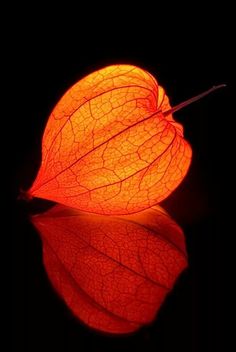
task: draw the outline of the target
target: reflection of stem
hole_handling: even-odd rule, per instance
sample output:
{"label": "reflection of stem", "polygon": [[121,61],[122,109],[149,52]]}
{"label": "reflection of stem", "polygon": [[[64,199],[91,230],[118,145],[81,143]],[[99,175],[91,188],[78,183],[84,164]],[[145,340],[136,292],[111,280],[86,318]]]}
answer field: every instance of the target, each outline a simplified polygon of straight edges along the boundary
{"label": "reflection of stem", "polygon": [[20,189],[19,194],[17,198],[17,200],[20,200],[31,201],[33,198],[29,192],[27,191],[23,191],[25,190]]}
{"label": "reflection of stem", "polygon": [[177,111],[194,102],[202,98],[216,90],[220,89],[221,88],[226,87],[226,84],[220,84],[222,85],[214,86],[208,90],[200,94],[185,101],[170,109],[164,112],[163,114],[165,117],[169,115],[170,114],[172,114]]}

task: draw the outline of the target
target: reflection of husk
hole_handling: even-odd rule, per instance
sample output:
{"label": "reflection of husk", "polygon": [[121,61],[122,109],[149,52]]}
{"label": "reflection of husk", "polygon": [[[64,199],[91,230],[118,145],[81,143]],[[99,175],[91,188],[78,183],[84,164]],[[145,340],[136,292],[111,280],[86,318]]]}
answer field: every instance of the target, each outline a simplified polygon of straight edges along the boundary
{"label": "reflection of husk", "polygon": [[156,207],[134,215],[111,217],[92,215],[58,205],[45,213],[35,216],[31,219],[42,235],[44,263],[47,273],[55,289],[78,318],[89,326],[101,331],[112,333],[126,333],[137,330],[140,326],[149,323],[153,320],[165,297],[182,271],[187,265],[185,242],[182,230],[165,212],[162,208]]}

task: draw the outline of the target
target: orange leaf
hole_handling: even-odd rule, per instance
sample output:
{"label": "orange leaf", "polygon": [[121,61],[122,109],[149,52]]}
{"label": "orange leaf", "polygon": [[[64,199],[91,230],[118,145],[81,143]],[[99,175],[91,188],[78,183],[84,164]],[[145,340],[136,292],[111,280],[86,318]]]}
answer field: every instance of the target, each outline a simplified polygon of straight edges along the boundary
{"label": "orange leaf", "polygon": [[31,219],[41,234],[43,245],[43,258],[45,267],[49,277],[55,289],[75,315],[86,324],[95,329],[111,333],[127,333],[137,330],[143,325],[152,322],[166,295],[170,291],[179,275],[187,265],[185,242],[183,233],[179,226],[159,207],[149,209],[141,213],[124,217],[108,217],[83,213],[76,210],[57,205],[46,213],[35,216]]}
{"label": "orange leaf", "polygon": [[[102,214],[131,214],[150,207],[158,203],[168,196],[180,183],[186,174],[190,164],[192,151],[188,143],[183,139],[183,127],[174,121],[171,112],[175,111],[189,103],[185,102],[172,109],[169,104],[169,100],[163,89],[149,73],[137,67],[126,65],[117,65],[104,68],[93,73],[81,80],[68,90],[51,113],[44,134],[42,144],[42,163],[37,177],[28,193],[29,197],[38,197],[51,200],[86,211]],[[195,97],[190,102],[199,98]]]}

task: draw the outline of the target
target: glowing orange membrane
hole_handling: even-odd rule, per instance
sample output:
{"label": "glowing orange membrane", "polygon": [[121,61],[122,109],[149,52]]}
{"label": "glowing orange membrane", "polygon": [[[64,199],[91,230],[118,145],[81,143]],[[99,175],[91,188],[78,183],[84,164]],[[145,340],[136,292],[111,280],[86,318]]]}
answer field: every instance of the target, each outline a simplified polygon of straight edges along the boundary
{"label": "glowing orange membrane", "polygon": [[93,73],[82,79],[68,90],[58,103],[52,112],[47,123],[43,137],[42,146],[42,163],[36,179],[28,192],[28,196],[43,198],[85,211],[110,215],[135,213],[150,207],[162,201],[180,184],[187,172],[190,164],[192,152],[190,145],[183,139],[183,129],[181,125],[175,122],[171,113],[175,111],[188,103],[184,103],[172,109],[164,90],[157,82],[154,77],[144,70],[134,66],[126,65],[115,65],[106,67]]}

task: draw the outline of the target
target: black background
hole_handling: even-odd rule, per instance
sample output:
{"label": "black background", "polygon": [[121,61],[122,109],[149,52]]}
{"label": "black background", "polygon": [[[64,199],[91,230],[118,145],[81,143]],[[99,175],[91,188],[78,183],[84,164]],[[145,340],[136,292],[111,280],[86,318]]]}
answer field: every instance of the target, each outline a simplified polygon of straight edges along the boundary
{"label": "black background", "polygon": [[[12,91],[16,93],[12,103],[14,123],[14,135],[15,151],[13,157],[13,178],[12,197],[13,201],[12,238],[12,299],[13,350],[36,351],[50,350],[55,351],[129,351],[134,350],[167,352],[175,350],[194,352],[221,350],[221,314],[222,306],[220,278],[222,274],[222,263],[221,248],[225,238],[220,221],[222,202],[221,197],[223,185],[222,159],[224,155],[224,135],[226,111],[230,93],[230,55],[223,34],[219,31],[213,34],[209,29],[207,33],[197,34],[192,40],[191,48],[184,35],[173,38],[167,43],[168,51],[155,36],[142,35],[131,28],[111,41],[106,31],[98,36],[86,34],[82,29],[75,40],[70,37],[70,27],[67,35],[52,26],[51,31],[44,31],[42,23],[37,33],[31,34],[31,25],[15,33],[12,49],[13,60],[11,64],[12,80]],[[165,88],[173,106],[217,84],[225,83],[229,86],[217,92],[175,114],[176,120],[184,124],[185,138],[191,143],[193,151],[193,160],[189,173],[181,185],[162,205],[183,228],[186,236],[189,259],[189,267],[182,275],[161,309],[155,322],[151,325],[130,336],[118,337],[105,336],[92,331],[79,323],[70,313],[54,292],[48,281],[42,264],[41,243],[38,235],[28,219],[29,214],[45,207],[44,203],[35,201],[31,204],[16,200],[20,188],[27,189],[33,181],[40,163],[40,143],[47,119],[53,107],[67,89],[85,75],[106,65],[117,63],[127,63],[143,67],[155,76],[160,84]]]}

